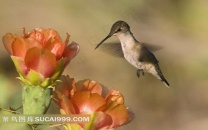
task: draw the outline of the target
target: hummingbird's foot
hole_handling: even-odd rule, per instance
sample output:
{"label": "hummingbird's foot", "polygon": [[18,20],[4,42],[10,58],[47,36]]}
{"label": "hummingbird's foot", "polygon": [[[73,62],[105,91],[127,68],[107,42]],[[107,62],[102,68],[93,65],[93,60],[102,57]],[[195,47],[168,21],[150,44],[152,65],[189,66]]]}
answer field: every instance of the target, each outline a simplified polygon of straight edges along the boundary
{"label": "hummingbird's foot", "polygon": [[144,77],[144,70],[142,69],[138,69],[137,71],[137,75],[139,78],[141,73]]}
{"label": "hummingbird's foot", "polygon": [[145,74],[143,69],[142,72],[143,77]]}

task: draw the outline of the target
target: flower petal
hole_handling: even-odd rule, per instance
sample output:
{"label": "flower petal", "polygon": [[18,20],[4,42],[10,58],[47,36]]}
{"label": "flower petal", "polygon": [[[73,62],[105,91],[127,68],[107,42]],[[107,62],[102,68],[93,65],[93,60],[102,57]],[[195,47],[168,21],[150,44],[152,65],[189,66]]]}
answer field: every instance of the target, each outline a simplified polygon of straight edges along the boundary
{"label": "flower petal", "polygon": [[[101,129],[107,129],[108,126],[112,126],[111,125],[113,122],[112,117],[107,114],[103,112],[94,112],[96,113],[92,113],[91,121],[90,128],[95,130],[103,128]],[[86,125],[85,129],[87,126],[89,129],[89,125]]]}
{"label": "flower petal", "polygon": [[27,51],[29,49],[33,47],[41,47],[38,42],[33,40],[33,39],[30,38],[26,39],[19,37],[15,35],[13,35],[9,33],[7,34],[3,37],[3,42],[5,46],[5,47],[9,52],[11,54],[15,56],[16,56],[24,58]]}
{"label": "flower petal", "polygon": [[46,79],[46,77],[50,77],[53,73],[55,71],[56,65],[56,59],[54,55],[55,54],[53,54],[49,51],[45,49],[42,50],[36,47],[29,49],[26,54],[25,58],[25,62],[28,68],[29,68],[35,71],[41,73]]}
{"label": "flower petal", "polygon": [[26,48],[25,41],[21,38],[17,37],[14,41],[12,45],[13,55],[16,56],[24,58],[27,50]]}
{"label": "flower petal", "polygon": [[69,97],[67,97],[60,92],[59,91],[55,91],[53,95],[54,95],[54,100],[56,103],[57,104],[58,104],[61,109],[65,111],[65,114],[75,114],[75,109],[73,105],[69,99],[67,98]]}
{"label": "flower petal", "polygon": [[57,60],[59,60],[61,58],[65,48],[65,44],[61,43],[57,40],[51,39],[49,39],[44,47],[45,48],[49,50],[55,55]]}
{"label": "flower petal", "polygon": [[12,61],[13,60],[15,67],[19,73],[23,76],[26,76],[29,70],[25,64],[24,59],[20,57],[12,56],[11,57]]}
{"label": "flower petal", "polygon": [[86,80],[81,80],[76,83],[76,85],[78,89],[78,91],[83,91],[87,90],[91,92],[92,93],[96,93],[100,95],[102,94],[102,89],[101,85],[97,82],[93,80],[85,79]]}
{"label": "flower petal", "polygon": [[10,33],[7,33],[4,37],[3,35],[2,41],[4,45],[4,46],[10,54],[13,54],[12,48],[12,44],[17,36]]}
{"label": "flower petal", "polygon": [[72,98],[72,102],[76,105],[78,111],[76,112],[79,113],[88,113],[97,111],[101,109],[105,106],[106,103],[103,97],[96,93],[91,94],[89,91],[79,91],[81,92],[76,92]]}
{"label": "flower petal", "polygon": [[110,115],[112,118],[113,122],[111,126],[109,127],[111,128],[115,128],[122,125],[126,124],[126,123],[129,119],[128,120],[129,116],[129,115],[125,105],[121,104],[122,105],[119,105],[115,107],[108,111],[105,112]]}
{"label": "flower petal", "polygon": [[68,58],[72,59],[76,56],[79,51],[79,45],[77,43],[73,42],[72,43],[67,45],[64,51],[63,57],[70,57]]}
{"label": "flower petal", "polygon": [[58,33],[58,32],[53,29],[45,28],[37,28],[35,29],[28,34],[28,37],[30,37],[40,42],[42,45],[44,47],[48,40],[52,38],[55,39],[59,40],[60,43],[62,43],[62,41],[59,34]]}
{"label": "flower petal", "polygon": [[111,99],[109,100],[114,100],[114,102],[117,97],[121,97],[121,98],[118,102],[119,104],[123,104],[124,102],[124,98],[122,94],[118,91],[114,89],[110,89],[106,95],[105,99],[107,100]]}
{"label": "flower petal", "polygon": [[61,76],[60,80],[63,82],[58,83],[56,86],[56,91],[58,91],[67,97],[70,98],[73,96],[76,90],[75,84],[75,80],[74,79],[69,77],[70,76]]}
{"label": "flower petal", "polygon": [[42,48],[41,43],[29,37],[30,38],[24,38],[24,40],[26,44],[25,43],[26,49],[26,50],[30,50],[28,49],[35,47],[42,49],[43,47]]}
{"label": "flower petal", "polygon": [[72,59],[78,54],[79,50],[79,45],[77,43],[73,42],[72,43],[67,45],[63,53],[63,57],[66,58],[65,61],[65,66],[68,64],[71,59]]}
{"label": "flower petal", "polygon": [[62,100],[63,99],[62,101],[64,102],[61,102],[61,107],[62,105],[61,109],[62,108],[65,110],[66,114],[75,114],[76,111],[71,101],[72,100],[67,99],[69,98],[64,95],[61,96],[63,96]]}
{"label": "flower petal", "polygon": [[105,110],[106,111],[110,110],[120,105],[120,104],[124,104],[124,99],[120,92],[114,89],[111,89],[107,94],[105,99],[107,103],[107,106]]}

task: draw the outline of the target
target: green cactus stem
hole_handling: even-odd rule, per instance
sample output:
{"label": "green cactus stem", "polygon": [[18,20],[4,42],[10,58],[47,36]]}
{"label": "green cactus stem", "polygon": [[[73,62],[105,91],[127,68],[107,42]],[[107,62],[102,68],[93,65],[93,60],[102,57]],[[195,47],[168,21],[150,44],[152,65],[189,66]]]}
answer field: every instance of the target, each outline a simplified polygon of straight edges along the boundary
{"label": "green cactus stem", "polygon": [[[33,129],[32,125],[28,125],[27,123],[14,123],[4,122],[0,122],[0,130],[33,130]],[[10,117],[10,120],[12,116],[18,115],[19,114],[14,112],[16,111],[12,111],[8,109],[8,110],[0,108],[0,112],[1,118],[4,117]],[[3,119],[0,120],[3,121]]]}
{"label": "green cactus stem", "polygon": [[24,85],[22,90],[23,108],[23,114],[45,114],[49,107],[51,100],[52,88],[45,88],[38,86],[36,86]]}

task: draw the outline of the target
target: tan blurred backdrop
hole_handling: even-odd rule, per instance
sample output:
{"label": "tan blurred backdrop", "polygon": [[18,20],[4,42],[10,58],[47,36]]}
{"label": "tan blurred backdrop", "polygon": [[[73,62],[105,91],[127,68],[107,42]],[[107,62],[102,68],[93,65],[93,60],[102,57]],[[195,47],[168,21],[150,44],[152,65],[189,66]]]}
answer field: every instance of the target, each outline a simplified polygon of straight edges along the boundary
{"label": "tan blurred backdrop", "polygon": [[[208,62],[208,0],[156,0],[101,0],[103,1],[90,0],[86,1],[82,0],[47,0],[43,1],[39,0],[34,1],[24,0],[20,0],[16,1],[12,0],[1,1],[0,8],[0,37],[10,32],[21,35],[21,30],[23,26],[28,31],[37,27],[46,27],[56,29],[61,35],[62,39],[65,39],[67,31],[71,36],[71,40],[80,44],[81,50],[77,57],[75,57],[66,69],[64,73],[76,79],[76,81],[87,78],[96,80],[110,88],[114,87],[122,93],[125,99],[125,103],[135,114],[135,119],[129,124],[117,129],[124,130],[130,129],[135,130],[208,130],[208,69],[207,71]],[[107,35],[113,23],[118,20],[124,20],[130,25],[131,30],[139,41],[161,46],[162,49],[154,53],[160,63],[161,68],[170,85],[169,89],[164,86],[159,80],[148,74],[137,79],[136,73],[136,69],[123,59],[113,57],[105,53],[98,49],[94,50],[95,46]],[[5,108],[9,106],[18,107],[21,103],[21,86],[19,81],[15,78],[17,74],[8,54],[2,44],[0,44],[0,75],[1,79],[0,92],[0,103]],[[115,37],[107,41],[118,41]]]}

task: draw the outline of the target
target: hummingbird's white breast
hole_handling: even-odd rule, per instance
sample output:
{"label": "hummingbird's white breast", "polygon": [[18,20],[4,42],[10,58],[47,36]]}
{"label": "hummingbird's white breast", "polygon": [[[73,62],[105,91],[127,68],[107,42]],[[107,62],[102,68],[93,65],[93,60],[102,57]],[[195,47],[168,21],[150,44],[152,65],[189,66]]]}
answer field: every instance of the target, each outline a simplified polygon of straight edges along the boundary
{"label": "hummingbird's white breast", "polygon": [[120,40],[122,48],[122,50],[124,54],[125,59],[131,64],[135,67],[139,69],[143,69],[143,64],[138,60],[140,55],[139,50],[140,52],[141,46],[137,41],[136,41],[132,35],[133,34],[127,33],[129,34],[123,33],[122,33],[118,35],[118,39]]}

